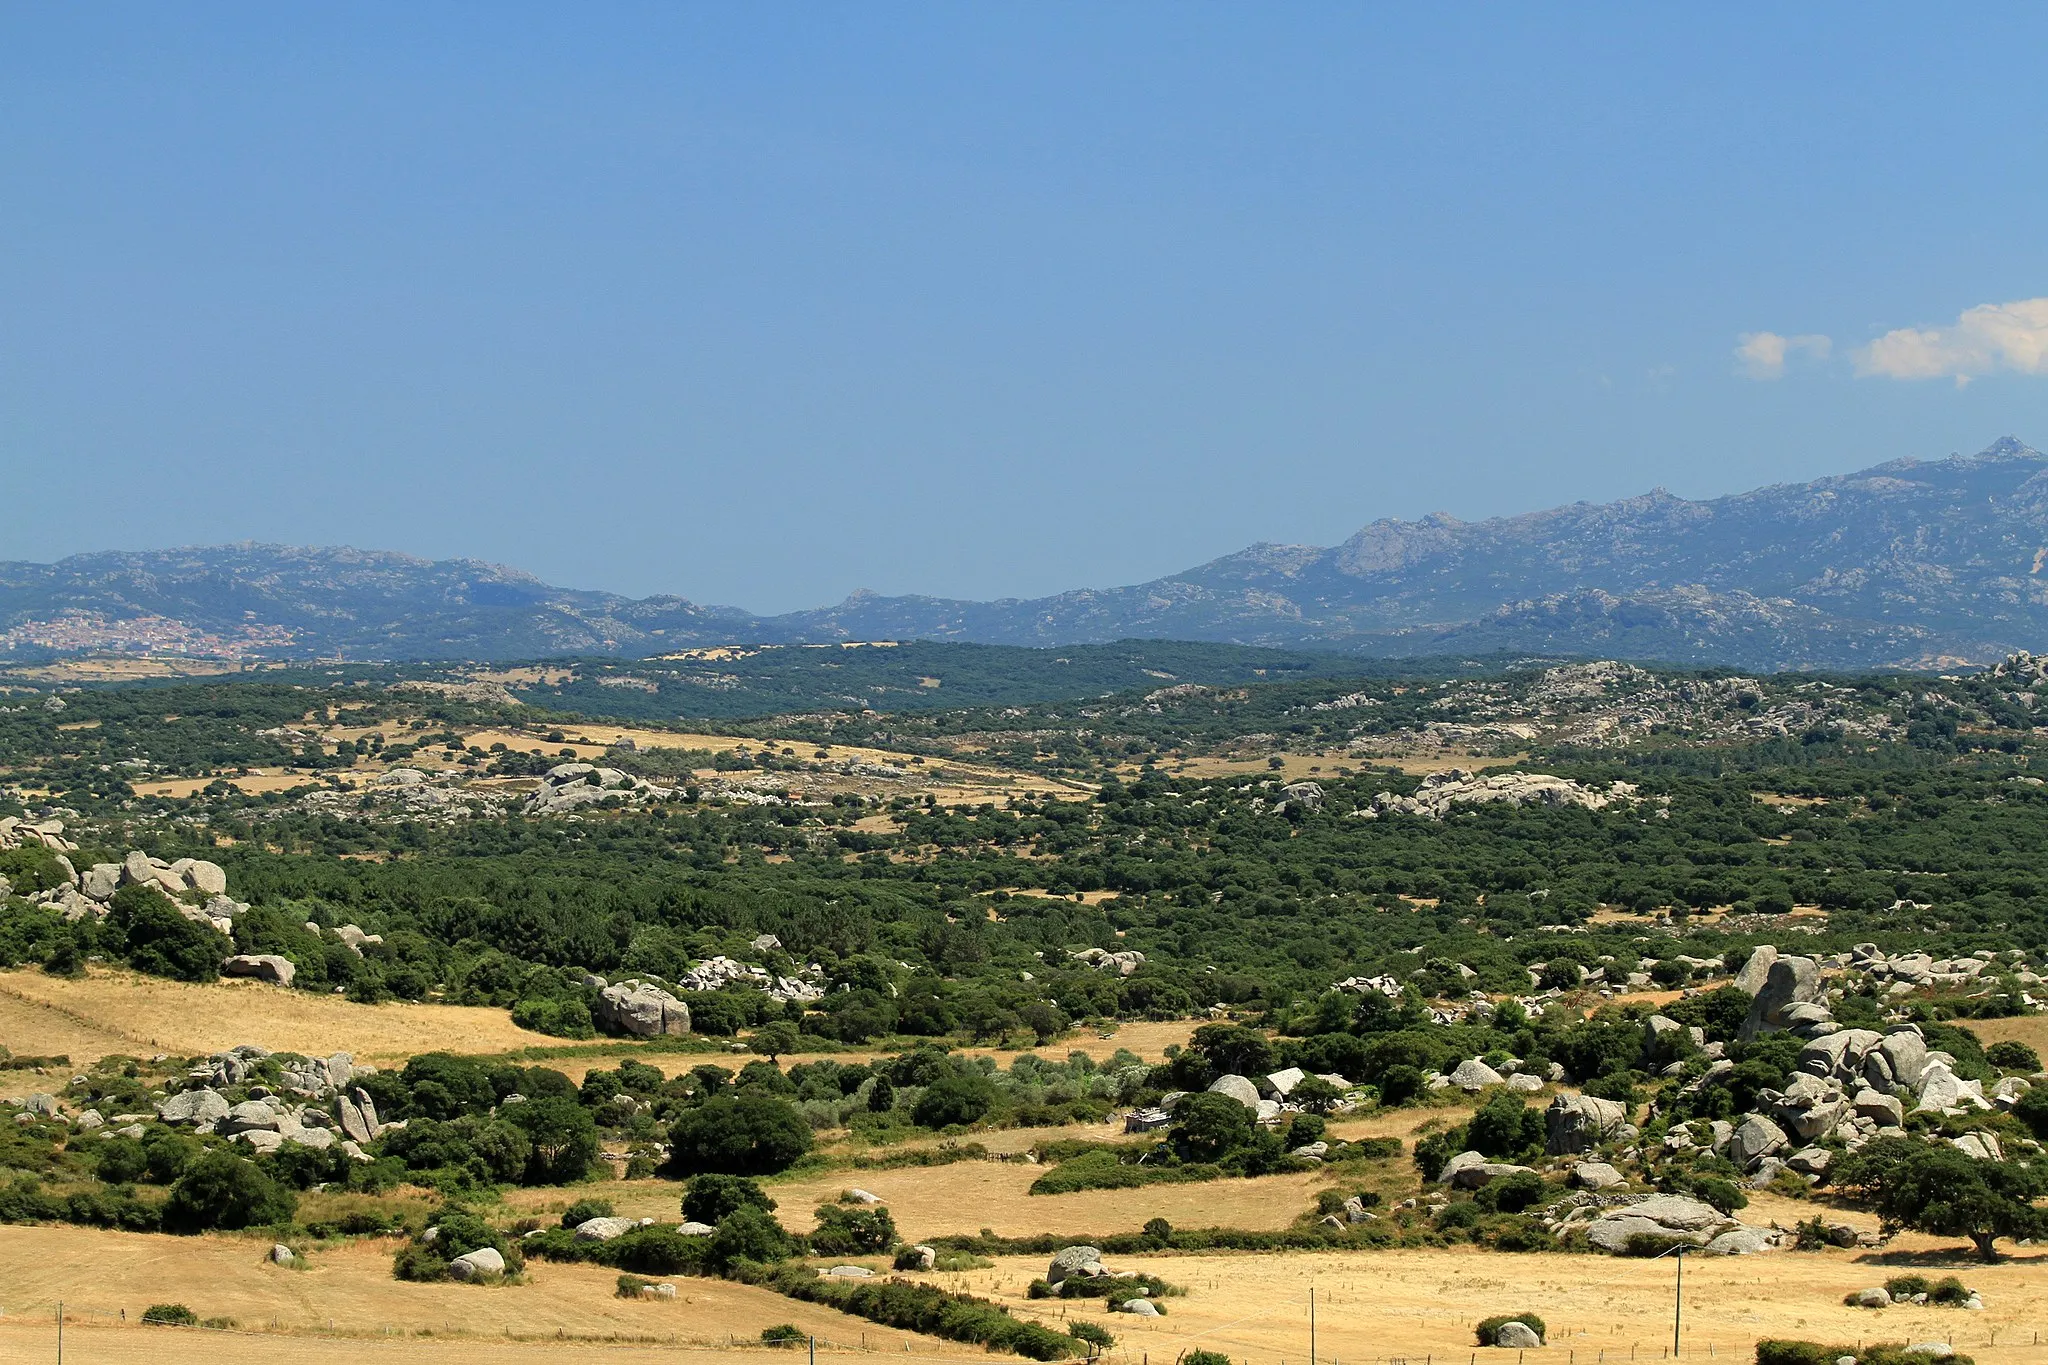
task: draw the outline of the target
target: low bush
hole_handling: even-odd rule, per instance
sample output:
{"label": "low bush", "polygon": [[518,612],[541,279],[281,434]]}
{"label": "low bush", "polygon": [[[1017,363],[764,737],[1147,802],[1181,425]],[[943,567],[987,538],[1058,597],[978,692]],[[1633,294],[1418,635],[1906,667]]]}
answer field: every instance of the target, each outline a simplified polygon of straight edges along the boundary
{"label": "low bush", "polygon": [[792,1324],[784,1323],[770,1326],[762,1330],[760,1337],[762,1343],[773,1346],[783,1346],[794,1345],[807,1339],[805,1334]]}
{"label": "low bush", "polygon": [[1180,1365],[1232,1365],[1229,1357],[1224,1353],[1205,1350],[1194,1350],[1181,1357]]}
{"label": "low bush", "polygon": [[1156,1299],[1184,1294],[1186,1290],[1149,1274],[1120,1274],[1111,1276],[1071,1277],[1060,1282],[1055,1292],[1059,1298],[1103,1298],[1117,1304],[1128,1298],[1145,1297]]}
{"label": "low bush", "polygon": [[1106,1350],[1114,1346],[1115,1338],[1108,1330],[1094,1323],[1080,1319],[1073,1319],[1068,1324],[1068,1333],[1076,1339],[1101,1349]]}
{"label": "low bush", "polygon": [[1131,1189],[1155,1184],[1201,1182],[1221,1178],[1224,1173],[1218,1166],[1203,1163],[1146,1165],[1122,1163],[1113,1151],[1097,1151],[1065,1161],[1035,1180],[1028,1188],[1028,1194],[1052,1195],[1099,1189]]}
{"label": "low bush", "polygon": [[1481,1320],[1475,1328],[1478,1345],[1493,1346],[1500,1328],[1512,1322],[1523,1323],[1532,1329],[1539,1338],[1547,1338],[1547,1329],[1543,1319],[1533,1312],[1522,1312],[1514,1314],[1492,1316]]}
{"label": "low bush", "polygon": [[786,1266],[754,1280],[786,1296],[806,1302],[818,1303],[887,1326],[981,1345],[1043,1361],[1063,1359],[1077,1352],[1076,1339],[1010,1316],[1006,1310],[986,1300],[905,1281],[834,1281],[822,1278],[805,1266]]}
{"label": "low bush", "polygon": [[623,1299],[638,1299],[642,1290],[651,1282],[629,1274],[622,1274],[617,1277],[615,1287],[615,1297]]}
{"label": "low bush", "polygon": [[[1756,1365],[1833,1365],[1842,1358],[1854,1359],[1858,1365],[1927,1365],[1928,1355],[1908,1351],[1903,1344],[1882,1343],[1859,1346],[1832,1345],[1792,1339],[1762,1339],[1756,1345]],[[1958,1353],[1943,1357],[1944,1365],[1975,1365],[1972,1357]]]}
{"label": "low bush", "polygon": [[198,1315],[186,1305],[174,1304],[154,1304],[145,1309],[141,1319],[144,1323],[159,1325],[196,1326],[201,1322]]}

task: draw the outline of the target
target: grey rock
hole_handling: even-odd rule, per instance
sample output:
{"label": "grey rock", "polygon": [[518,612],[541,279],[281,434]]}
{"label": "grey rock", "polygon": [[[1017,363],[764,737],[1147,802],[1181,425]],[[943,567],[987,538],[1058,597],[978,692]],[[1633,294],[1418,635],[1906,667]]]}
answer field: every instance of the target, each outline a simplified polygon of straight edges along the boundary
{"label": "grey rock", "polygon": [[1535,1349],[1544,1345],[1543,1340],[1532,1327],[1520,1321],[1509,1321],[1496,1330],[1494,1341],[1496,1347],[1508,1349]]}
{"label": "grey rock", "polygon": [[506,1267],[503,1257],[495,1248],[483,1247],[455,1258],[450,1262],[449,1271],[450,1278],[466,1282],[488,1275],[502,1275]]}
{"label": "grey rock", "polygon": [[687,1236],[708,1236],[713,1234],[716,1230],[714,1226],[696,1221],[686,1221],[677,1228],[678,1235]]}
{"label": "grey rock", "polygon": [[1056,1286],[1069,1277],[1095,1278],[1109,1273],[1102,1263],[1102,1253],[1098,1247],[1077,1244],[1062,1249],[1054,1255],[1045,1278],[1048,1284]]}
{"label": "grey rock", "polygon": [[1873,1286],[1855,1292],[1851,1299],[1853,1306],[1874,1309],[1879,1309],[1891,1306],[1893,1300],[1887,1290],[1880,1286]]}
{"label": "grey rock", "polygon": [[597,1217],[578,1224],[574,1231],[576,1239],[582,1241],[610,1241],[638,1228],[640,1224],[637,1219],[622,1217]]}
{"label": "grey rock", "polygon": [[1904,1108],[1900,1101],[1891,1095],[1880,1093],[1873,1089],[1865,1089],[1857,1092],[1852,1103],[1855,1114],[1872,1121],[1882,1128],[1896,1128],[1903,1126]]}
{"label": "grey rock", "polygon": [[1210,1093],[1224,1094],[1238,1101],[1249,1109],[1256,1111],[1261,1101],[1256,1086],[1245,1076],[1233,1074],[1226,1074],[1218,1078],[1207,1087]]}
{"label": "grey rock", "polygon": [[281,1125],[279,1114],[269,1105],[257,1099],[233,1105],[219,1122],[218,1127],[222,1133],[232,1134],[250,1130],[277,1131]]}
{"label": "grey rock", "polygon": [[234,977],[251,977],[286,987],[292,985],[296,967],[288,958],[273,954],[232,955],[223,961],[220,969],[223,975]]}
{"label": "grey rock", "polygon": [[1519,1093],[1539,1093],[1544,1087],[1544,1081],[1537,1076],[1525,1073],[1517,1073],[1507,1077],[1505,1083],[1508,1090]]}
{"label": "grey rock", "polygon": [[1778,1236],[1772,1230],[1745,1226],[1738,1226],[1715,1236],[1703,1247],[1706,1253],[1712,1255],[1750,1255],[1774,1249],[1778,1244]]}
{"label": "grey rock", "polygon": [[1570,1182],[1576,1188],[1593,1191],[1597,1191],[1625,1183],[1625,1178],[1612,1164],[1601,1162],[1588,1162],[1577,1165],[1571,1173]]}
{"label": "grey rock", "polygon": [[666,991],[647,985],[614,984],[598,992],[595,1013],[599,1023],[613,1032],[638,1037],[673,1036],[688,1035],[691,1026],[688,1006]]}
{"label": "grey rock", "polygon": [[1886,1060],[1893,1084],[1910,1088],[1917,1088],[1925,1071],[1928,1053],[1924,1040],[1916,1030],[1888,1033],[1875,1051]]}
{"label": "grey rock", "polygon": [[1160,1317],[1159,1309],[1149,1300],[1144,1298],[1132,1298],[1126,1300],[1119,1306],[1118,1311],[1128,1314],[1147,1317]]}
{"label": "grey rock", "polygon": [[121,883],[123,864],[113,863],[109,864],[95,864],[82,875],[80,889],[84,895],[96,901],[109,901]]}
{"label": "grey rock", "polygon": [[1824,1175],[1831,1164],[1832,1155],[1826,1148],[1808,1147],[1795,1152],[1785,1159],[1785,1166],[1803,1175],[1817,1176]]}
{"label": "grey rock", "polygon": [[268,1255],[269,1262],[282,1266],[290,1266],[296,1263],[297,1257],[288,1246],[281,1244],[273,1244]]}
{"label": "grey rock", "polygon": [[1491,1067],[1476,1057],[1460,1063],[1449,1076],[1451,1084],[1470,1093],[1504,1084],[1504,1078]]}
{"label": "grey rock", "polygon": [[1583,1095],[1557,1095],[1545,1111],[1546,1131],[1546,1153],[1553,1156],[1585,1153],[1615,1134],[1627,1123],[1628,1107],[1620,1103]]}
{"label": "grey rock", "polygon": [[1763,1032],[1781,1030],[1790,1026],[1789,1012],[1796,1006],[1815,1003],[1820,999],[1821,989],[1818,965],[1812,958],[1789,956],[1778,958],[1771,966],[1765,983],[1753,1000],[1742,1030],[1742,1036],[1746,1041]]}
{"label": "grey rock", "polygon": [[1727,1155],[1738,1167],[1747,1170],[1760,1160],[1784,1148],[1788,1143],[1787,1135],[1778,1125],[1761,1115],[1751,1114],[1738,1126],[1730,1139]]}
{"label": "grey rock", "polygon": [[1734,987],[1753,997],[1763,989],[1771,969],[1778,958],[1778,951],[1773,945],[1761,945],[1754,950],[1744,965],[1736,974],[1732,983]]}
{"label": "grey rock", "polygon": [[936,1252],[934,1248],[928,1245],[920,1244],[909,1247],[909,1256],[912,1262],[911,1268],[923,1271],[930,1271],[935,1268]]}
{"label": "grey rock", "polygon": [[209,1087],[183,1092],[170,1096],[156,1105],[158,1119],[166,1124],[195,1126],[209,1130],[229,1113],[230,1107],[223,1097]]}

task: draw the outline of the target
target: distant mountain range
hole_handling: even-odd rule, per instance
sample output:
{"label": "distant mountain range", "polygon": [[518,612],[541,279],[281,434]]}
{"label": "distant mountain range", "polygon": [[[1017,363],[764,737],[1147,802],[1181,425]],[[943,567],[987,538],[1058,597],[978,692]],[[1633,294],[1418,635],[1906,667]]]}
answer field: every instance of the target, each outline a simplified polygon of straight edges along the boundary
{"label": "distant mountain range", "polygon": [[0,563],[0,658],[127,650],[252,657],[488,660],[605,653],[647,655],[711,644],[927,639],[1046,646],[1140,638],[1212,641],[1389,656],[1493,653],[1589,654],[1756,668],[1940,667],[1990,661],[2015,649],[2048,647],[2048,457],[2010,437],[1975,455],[1884,464],[1858,473],[1694,502],[1664,492],[1468,523],[1439,514],[1416,521],[1377,520],[1335,548],[1261,544],[1182,573],[1134,586],[985,602],[856,593],[837,606],[768,617],[664,595],[642,599],[553,587],[517,570],[471,560],[429,561],[395,553],[257,545],[77,555],[54,565]]}

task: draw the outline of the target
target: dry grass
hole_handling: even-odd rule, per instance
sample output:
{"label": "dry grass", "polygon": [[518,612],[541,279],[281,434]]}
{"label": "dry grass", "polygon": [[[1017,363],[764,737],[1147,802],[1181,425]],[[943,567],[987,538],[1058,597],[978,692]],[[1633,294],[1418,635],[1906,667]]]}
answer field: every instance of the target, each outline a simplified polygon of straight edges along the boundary
{"label": "dry grass", "polygon": [[2044,1057],[2048,1057],[2048,1013],[2008,1018],[1958,1021],[1987,1044],[2000,1041],[2012,1040],[2026,1043]]}
{"label": "dry grass", "polygon": [[[1190,1347],[1217,1350],[1256,1365],[1303,1359],[1308,1350],[1307,1290],[1317,1288],[1318,1356],[1361,1361],[1472,1353],[1472,1324],[1483,1316],[1528,1308],[1541,1312],[1551,1327],[1549,1359],[1586,1352],[1589,1363],[1661,1358],[1670,1341],[1674,1263],[1594,1256],[1514,1255],[1459,1249],[1348,1254],[1208,1255],[1112,1258],[1119,1267],[1139,1267],[1192,1291],[1168,1302],[1168,1316],[1154,1321],[1104,1316],[1098,1304],[1064,1306],[1116,1331],[1121,1358],[1155,1357],[1164,1363]],[[2031,1333],[2048,1323],[2048,1260],[2032,1258],[1995,1267],[1961,1266],[1956,1272],[1986,1295],[1987,1312],[1902,1307],[1879,1314],[1843,1307],[1841,1297],[1895,1273],[1856,1251],[1690,1260],[1685,1269],[1685,1354],[1744,1362],[1760,1336],[1788,1336],[1839,1342],[1947,1338],[1986,1365],[2015,1365],[2044,1358]],[[1023,1298],[1025,1284],[1045,1270],[1043,1258],[1003,1258],[993,1270],[943,1277],[948,1284],[1003,1301],[1016,1313],[1058,1323],[1061,1308]]]}
{"label": "dry grass", "polygon": [[432,1049],[495,1054],[548,1041],[513,1025],[506,1011],[494,1008],[394,1003],[369,1006],[245,980],[194,986],[115,969],[94,969],[77,981],[29,970],[0,972],[0,1016],[5,1044],[19,1054],[67,1054],[80,1066],[104,1054],[203,1054],[247,1042],[316,1056],[347,1050],[361,1060],[387,1064]]}
{"label": "dry grass", "polygon": [[[398,1282],[390,1274],[395,1242],[367,1241],[313,1254],[310,1269],[296,1272],[267,1264],[268,1241],[228,1236],[185,1238],[58,1227],[0,1227],[0,1281],[7,1291],[4,1322],[23,1333],[22,1315],[40,1309],[47,1329],[50,1306],[62,1299],[69,1310],[125,1311],[131,1324],[151,1302],[182,1302],[204,1317],[232,1317],[243,1329],[370,1338],[349,1343],[348,1350],[411,1359],[426,1343],[386,1344],[386,1334],[483,1337],[483,1359],[506,1359],[505,1337],[596,1339],[642,1337],[705,1345],[754,1341],[764,1327],[785,1321],[834,1342],[856,1346],[867,1323],[762,1290],[717,1280],[681,1279],[676,1303],[618,1300],[613,1293],[616,1272],[597,1267],[531,1263],[526,1284],[493,1288]],[[100,1344],[129,1346],[138,1361],[215,1360],[248,1338],[161,1329],[92,1335],[77,1359],[106,1360]],[[960,1350],[951,1343],[890,1331],[885,1342],[900,1355],[906,1338],[916,1350]],[[47,1358],[9,1345],[35,1339],[0,1334],[0,1359],[20,1362]],[[314,1342],[284,1344],[273,1337],[263,1349],[270,1361],[281,1348],[302,1359]],[[477,1342],[461,1348],[465,1364],[480,1358]]]}

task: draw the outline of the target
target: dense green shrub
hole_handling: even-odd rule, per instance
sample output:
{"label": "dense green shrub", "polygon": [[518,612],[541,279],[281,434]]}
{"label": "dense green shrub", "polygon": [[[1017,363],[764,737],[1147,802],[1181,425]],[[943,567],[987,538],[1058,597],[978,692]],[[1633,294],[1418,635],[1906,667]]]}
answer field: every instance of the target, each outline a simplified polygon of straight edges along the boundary
{"label": "dense green shrub", "polygon": [[856,1208],[824,1203],[816,1208],[816,1226],[809,1236],[810,1245],[817,1254],[832,1256],[856,1255],[887,1251],[898,1242],[897,1230],[888,1209],[879,1206]]}
{"label": "dense green shrub", "polygon": [[776,1207],[775,1201],[767,1195],[757,1181],[746,1177],[714,1173],[697,1175],[690,1182],[681,1203],[681,1213],[685,1220],[715,1226],[729,1214],[743,1207],[753,1207],[771,1213]]}
{"label": "dense green shrub", "polygon": [[1018,1319],[986,1300],[905,1281],[832,1281],[795,1265],[766,1278],[765,1284],[788,1297],[820,1304],[887,1326],[1008,1351],[1040,1361],[1059,1360],[1077,1352],[1076,1339]]}
{"label": "dense green shrub", "polygon": [[1054,1195],[1094,1189],[1128,1189],[1154,1184],[1198,1182],[1221,1178],[1225,1172],[1214,1164],[1164,1162],[1155,1165],[1122,1162],[1114,1151],[1097,1151],[1059,1164],[1036,1179],[1027,1189],[1033,1195]]}
{"label": "dense green shrub", "polygon": [[195,1312],[184,1304],[152,1304],[142,1312],[141,1321],[147,1324],[186,1326],[197,1326],[201,1320]]}
{"label": "dense green shrub", "polygon": [[1482,1346],[1491,1346],[1495,1344],[1495,1338],[1500,1328],[1511,1322],[1523,1323],[1535,1331],[1539,1339],[1547,1339],[1547,1329],[1543,1319],[1533,1312],[1522,1312],[1514,1314],[1491,1316],[1481,1320],[1474,1328],[1478,1344]]}
{"label": "dense green shrub", "polygon": [[193,1161],[172,1187],[161,1217],[167,1230],[190,1233],[211,1229],[233,1229],[289,1222],[296,1210],[296,1195],[247,1160],[227,1150],[213,1150]]}

